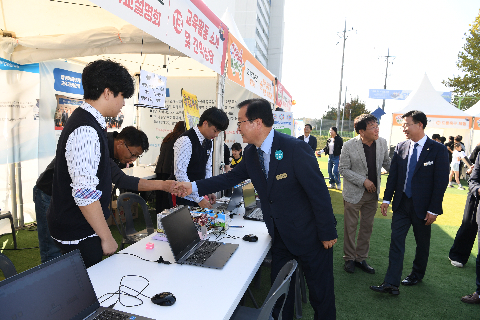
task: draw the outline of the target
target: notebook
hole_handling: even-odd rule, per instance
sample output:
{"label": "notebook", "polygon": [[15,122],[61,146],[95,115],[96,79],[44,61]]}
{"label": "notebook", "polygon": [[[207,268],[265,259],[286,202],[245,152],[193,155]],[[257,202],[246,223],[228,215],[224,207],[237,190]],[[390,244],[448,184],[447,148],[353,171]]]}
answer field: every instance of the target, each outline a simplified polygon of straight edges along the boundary
{"label": "notebook", "polygon": [[257,207],[257,203],[255,195],[255,191],[254,187],[252,183],[249,183],[243,186],[243,195],[245,211],[244,218],[248,220],[263,221],[263,214],[260,207]]}
{"label": "notebook", "polygon": [[[76,320],[87,319],[94,319],[102,313],[114,312],[124,316],[123,319],[152,320],[151,318],[142,317],[108,308],[101,307],[96,295],[79,251],[75,250],[0,282],[0,319],[37,319],[61,320],[70,319]],[[115,319],[122,319],[121,317]]]}
{"label": "notebook", "polygon": [[161,219],[163,228],[176,262],[179,264],[184,264],[217,269],[222,269],[238,247],[238,244],[231,244],[204,240],[200,240],[198,233],[191,216],[190,212],[186,206],[184,206]]}
{"label": "notebook", "polygon": [[228,203],[215,203],[212,207],[214,208],[212,209],[227,211],[234,213],[236,212],[234,212],[240,204],[242,199],[242,188],[239,186],[235,187],[234,188],[232,194]]}

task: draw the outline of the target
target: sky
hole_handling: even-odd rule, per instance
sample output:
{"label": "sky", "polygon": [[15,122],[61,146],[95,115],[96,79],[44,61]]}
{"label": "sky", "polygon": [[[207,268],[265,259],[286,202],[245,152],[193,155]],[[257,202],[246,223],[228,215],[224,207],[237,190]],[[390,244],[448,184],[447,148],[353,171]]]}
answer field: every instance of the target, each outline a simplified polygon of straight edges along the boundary
{"label": "sky", "polygon": [[[479,0],[401,0],[375,0],[357,1],[345,0],[329,1],[285,0],[285,19],[282,82],[297,103],[292,108],[295,118],[320,118],[328,109],[328,105],[338,107],[342,61],[343,33],[346,21],[347,35],[344,61],[342,99],[343,104],[346,90],[347,102],[358,96],[370,112],[382,106],[382,100],[368,98],[369,89],[383,89],[385,79],[386,57],[388,50],[393,57],[389,59],[387,82],[387,89],[396,90],[415,90],[426,73],[436,91],[452,91],[442,84],[443,80],[461,74],[456,65],[457,57],[465,42],[465,34],[479,13],[480,5]],[[385,110],[390,112],[402,109],[405,101],[386,100]]]}

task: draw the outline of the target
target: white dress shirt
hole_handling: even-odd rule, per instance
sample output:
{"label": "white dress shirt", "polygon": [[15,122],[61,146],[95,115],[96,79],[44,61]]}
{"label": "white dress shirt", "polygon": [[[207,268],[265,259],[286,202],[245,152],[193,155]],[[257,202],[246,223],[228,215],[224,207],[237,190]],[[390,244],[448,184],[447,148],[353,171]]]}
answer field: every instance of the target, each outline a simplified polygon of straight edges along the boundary
{"label": "white dress shirt", "polygon": [[[182,182],[190,182],[187,174],[187,170],[192,154],[192,144],[188,136],[182,136],[177,139],[174,145],[174,172],[176,180]],[[210,151],[210,155],[207,161],[206,168],[206,178],[210,178],[212,175],[212,164],[213,146],[212,142],[212,147]],[[196,190],[189,195],[183,198],[198,203],[205,198],[200,196]],[[199,140],[200,144],[202,144],[205,138],[201,133],[196,125],[194,130]]]}

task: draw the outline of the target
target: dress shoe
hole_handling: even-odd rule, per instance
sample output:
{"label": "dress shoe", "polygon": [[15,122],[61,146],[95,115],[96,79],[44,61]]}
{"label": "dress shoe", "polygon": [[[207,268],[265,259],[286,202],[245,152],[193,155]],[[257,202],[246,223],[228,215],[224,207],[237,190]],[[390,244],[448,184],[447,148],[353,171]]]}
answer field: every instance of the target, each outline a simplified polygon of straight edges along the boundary
{"label": "dress shoe", "polygon": [[346,260],[344,266],[344,270],[349,273],[354,273],[355,268],[355,264],[354,260]]}
{"label": "dress shoe", "polygon": [[419,278],[414,274],[410,274],[400,283],[403,285],[408,286],[412,286],[417,284],[423,280]]}
{"label": "dress shoe", "polygon": [[369,265],[368,264],[365,259],[361,262],[355,261],[355,266],[359,268],[365,272],[371,274],[375,274],[375,272],[374,268]]}
{"label": "dress shoe", "polygon": [[385,293],[389,293],[393,295],[399,295],[399,288],[396,286],[394,286],[385,282],[384,282],[379,286],[370,286],[370,289],[377,292]]}
{"label": "dress shoe", "polygon": [[472,293],[474,294],[468,295],[467,295],[461,298],[461,301],[465,303],[474,304],[480,304],[480,297],[478,293],[476,292]]}

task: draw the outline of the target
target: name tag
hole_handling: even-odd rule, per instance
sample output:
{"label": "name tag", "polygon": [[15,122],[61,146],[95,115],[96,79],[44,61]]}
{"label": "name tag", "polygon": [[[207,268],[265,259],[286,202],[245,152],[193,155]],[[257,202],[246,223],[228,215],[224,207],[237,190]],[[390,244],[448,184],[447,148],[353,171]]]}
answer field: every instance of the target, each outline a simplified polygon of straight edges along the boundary
{"label": "name tag", "polygon": [[278,180],[282,180],[281,179],[287,178],[287,174],[285,173],[283,173],[276,176],[277,181]]}

